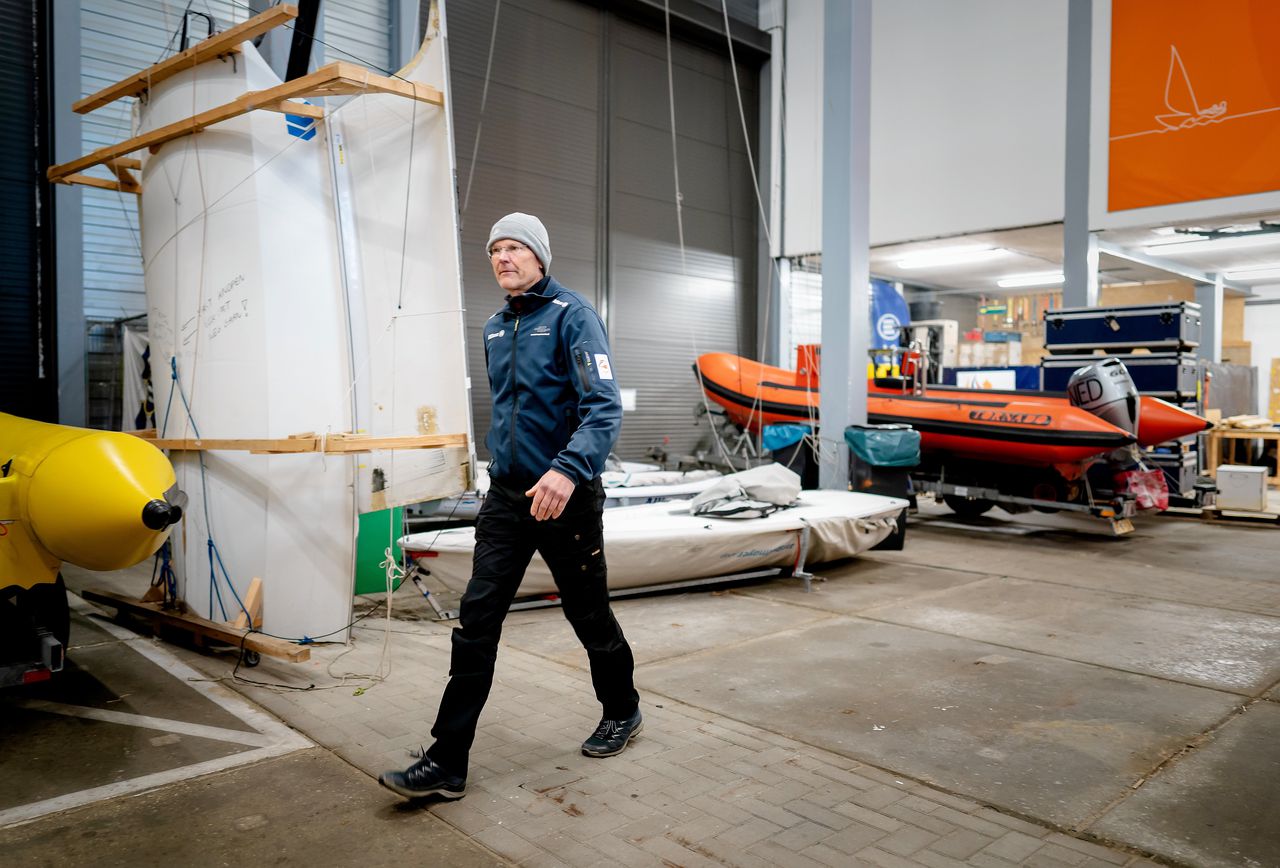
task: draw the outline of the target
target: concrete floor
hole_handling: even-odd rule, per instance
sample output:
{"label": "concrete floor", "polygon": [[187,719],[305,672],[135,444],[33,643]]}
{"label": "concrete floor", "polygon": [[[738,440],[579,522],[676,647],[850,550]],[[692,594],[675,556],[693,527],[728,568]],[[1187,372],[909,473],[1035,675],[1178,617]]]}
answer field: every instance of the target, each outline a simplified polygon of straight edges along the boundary
{"label": "concrete floor", "polygon": [[332,864],[401,865],[407,852],[430,853],[442,864],[482,867],[506,864],[428,813],[401,810],[369,776],[282,726],[242,698],[188,667],[162,645],[136,636],[79,605],[73,613],[67,665],[52,681],[0,693],[0,864],[8,866],[84,865],[103,866],[169,865],[222,866],[236,853],[251,853],[255,862],[319,865]]}
{"label": "concrete floor", "polygon": [[[651,721],[645,737],[665,740],[664,749],[699,762],[675,711],[816,751],[898,786],[914,786],[936,805],[952,794],[989,818],[1059,843],[1022,850],[1005,838],[981,850],[892,850],[901,857],[883,856],[883,842],[844,863],[1005,865],[1122,864],[1143,853],[1170,864],[1205,866],[1280,866],[1280,529],[1143,515],[1133,535],[1113,539],[1100,524],[1062,516],[993,514],[968,526],[928,505],[912,525],[904,552],[878,552],[820,570],[827,579],[807,594],[795,579],[621,601],[614,607],[636,650],[638,683]],[[426,823],[440,817],[479,842],[466,857],[536,864],[593,864],[541,839],[551,819],[523,803],[534,786],[509,764],[532,732],[558,743],[538,774],[583,775],[559,723],[521,729],[521,715],[546,703],[543,677],[557,697],[584,690],[585,656],[556,609],[515,612],[508,619],[495,693],[477,741],[477,784],[491,787],[510,832],[483,826],[485,791],[423,814],[423,830],[407,822],[375,787],[347,804],[349,823],[448,841],[455,831]],[[449,625],[424,619],[425,605],[406,587],[397,595],[396,664],[391,680],[356,698],[349,691],[295,695],[236,688],[366,772],[374,773],[425,735],[446,667]],[[137,796],[3,831],[0,840],[40,865],[78,814],[122,818],[148,810]],[[335,772],[319,756],[280,776],[265,773],[244,786],[266,804],[329,791]],[[1,797],[16,802],[48,795],[35,769],[95,771],[89,753],[63,763],[0,754]],[[741,852],[714,849],[733,832],[714,832],[684,860],[661,849],[624,851],[677,864],[793,864],[771,840]],[[143,690],[138,674],[97,662],[88,640],[71,657],[116,695]],[[224,827],[268,810],[225,806],[231,790],[195,789],[178,794],[221,812]],[[264,662],[260,672],[278,681],[322,679],[329,654],[320,649],[311,668]],[[70,574],[70,587],[110,586],[141,594],[136,575]],[[285,854],[303,852],[310,831],[270,819],[271,836]],[[149,823],[121,827],[143,849],[167,827],[159,809]],[[376,660],[382,627],[359,630],[354,660]],[[227,675],[227,658],[181,655],[212,675]],[[193,762],[228,747],[197,742],[200,753],[162,757],[166,763]],[[590,719],[589,693],[562,709],[562,716]],[[243,846],[224,836],[226,850],[201,849],[209,865]],[[1082,837],[1112,846],[1085,859]],[[174,705],[161,712],[137,699],[139,712],[179,717]],[[793,862],[830,853],[834,837]],[[236,728],[227,718],[208,717],[211,726]],[[599,864],[629,861],[601,851]],[[584,847],[571,828],[562,842]],[[189,719],[206,721],[195,699]]]}

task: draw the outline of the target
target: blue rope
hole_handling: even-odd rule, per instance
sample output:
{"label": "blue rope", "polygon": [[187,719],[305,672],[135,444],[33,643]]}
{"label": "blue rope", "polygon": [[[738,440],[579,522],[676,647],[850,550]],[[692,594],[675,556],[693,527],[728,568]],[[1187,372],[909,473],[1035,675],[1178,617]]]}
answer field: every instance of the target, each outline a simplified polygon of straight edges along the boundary
{"label": "blue rope", "polygon": [[[253,619],[235,588],[211,534],[210,527],[207,477],[204,453],[199,451],[198,457],[201,480],[201,489],[207,535],[207,549],[210,571],[208,612],[213,617],[215,596],[224,621],[228,619],[224,601],[219,585],[214,564],[215,560],[232,595],[252,627]],[[176,356],[170,356],[171,378],[176,386],[171,389],[165,415],[164,428],[167,428],[168,415],[174,391],[178,392],[188,419],[197,438],[201,436],[179,378],[176,363]],[[176,574],[173,578],[175,598],[176,596]]]}

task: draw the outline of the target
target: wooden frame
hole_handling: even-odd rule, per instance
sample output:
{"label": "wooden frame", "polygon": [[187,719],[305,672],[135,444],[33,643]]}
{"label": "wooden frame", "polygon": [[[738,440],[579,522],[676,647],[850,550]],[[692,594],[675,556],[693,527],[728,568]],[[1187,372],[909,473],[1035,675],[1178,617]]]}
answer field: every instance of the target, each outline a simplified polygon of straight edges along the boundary
{"label": "wooden frame", "polygon": [[[169,141],[199,132],[203,129],[258,109],[281,111],[281,104],[289,99],[353,94],[371,92],[399,95],[443,107],[443,95],[430,85],[377,75],[361,65],[336,61],[302,77],[265,90],[249,92],[230,102],[113,145],[106,146],[73,161],[49,167],[47,179],[57,183],[85,183],[81,171],[108,163],[145,148],[154,148]],[[287,109],[292,113],[314,116],[304,104],[296,112],[291,104]]]}
{"label": "wooden frame", "polygon": [[195,615],[164,608],[160,603],[140,602],[110,591],[89,589],[80,594],[85,600],[145,618],[159,625],[182,630],[195,636],[211,639],[232,646],[296,663],[307,661],[310,657],[310,647],[271,637],[226,623],[215,622]]}
{"label": "wooden frame", "polygon": [[156,438],[154,430],[131,432],[161,449],[176,451],[247,451],[254,454],[295,454],[310,453],[343,454],[364,453],[377,450],[467,447],[467,434],[380,436],[343,433],[322,436],[310,433],[281,438],[188,438],[184,439]]}
{"label": "wooden frame", "polygon": [[206,61],[237,52],[240,43],[254,38],[297,17],[299,8],[292,5],[280,4],[156,64],[74,103],[71,108],[78,113],[87,113],[124,97],[136,97],[147,91],[155,84]]}
{"label": "wooden frame", "polygon": [[[1223,463],[1234,463],[1236,442],[1256,440],[1275,443],[1280,447],[1280,428],[1263,429],[1214,429],[1206,432],[1205,475],[1216,477],[1217,468]],[[1267,477],[1267,484],[1273,487],[1280,486],[1280,474]],[[1225,462],[1223,459],[1224,445],[1230,451]]]}

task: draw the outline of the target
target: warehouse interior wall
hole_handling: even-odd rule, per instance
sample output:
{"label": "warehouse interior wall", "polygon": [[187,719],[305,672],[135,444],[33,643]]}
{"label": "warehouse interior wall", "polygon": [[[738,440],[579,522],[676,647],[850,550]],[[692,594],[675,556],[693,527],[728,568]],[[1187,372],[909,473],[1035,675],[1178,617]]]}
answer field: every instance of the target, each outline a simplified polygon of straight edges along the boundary
{"label": "warehouse interior wall", "polygon": [[[1251,343],[1251,360],[1257,371],[1258,397],[1257,412],[1266,417],[1270,406],[1280,407],[1280,391],[1280,377],[1274,377],[1274,362],[1280,359],[1280,284],[1254,287],[1254,297],[1246,301],[1244,309],[1244,339]],[[1280,423],[1280,413],[1273,413],[1269,416],[1275,422]]]}
{"label": "warehouse interior wall", "polygon": [[[1067,0],[969,0],[875,0],[872,12],[872,60],[870,240],[875,245],[1062,221],[1065,147]],[[787,3],[784,152],[785,197],[783,255],[797,256],[820,251],[822,71],[822,4]]]}

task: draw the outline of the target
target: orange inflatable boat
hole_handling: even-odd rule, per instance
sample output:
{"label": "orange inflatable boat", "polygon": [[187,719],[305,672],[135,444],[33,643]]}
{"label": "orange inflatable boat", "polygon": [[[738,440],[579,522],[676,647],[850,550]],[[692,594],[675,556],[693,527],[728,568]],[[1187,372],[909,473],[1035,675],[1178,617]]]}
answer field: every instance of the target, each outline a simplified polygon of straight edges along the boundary
{"label": "orange inflatable boat", "polygon": [[[1135,442],[1131,434],[1074,405],[1064,396],[1038,392],[993,392],[930,386],[926,394],[914,394],[901,378],[869,380],[868,389],[868,422],[910,424],[921,433],[921,450],[986,461],[1044,466],[1074,464]],[[801,347],[797,370],[789,371],[726,353],[710,353],[700,356],[694,368],[707,397],[723,407],[731,420],[753,433],[770,424],[792,422],[817,424],[819,403],[816,353]],[[1206,420],[1157,399],[1142,397],[1138,442],[1149,446],[1205,429]]]}

